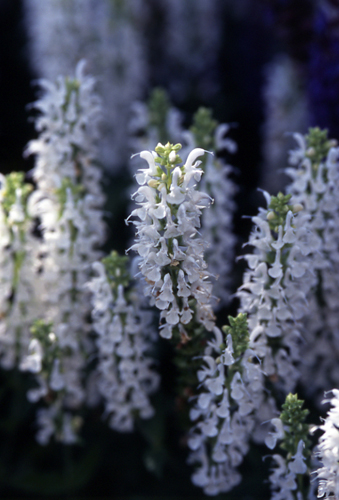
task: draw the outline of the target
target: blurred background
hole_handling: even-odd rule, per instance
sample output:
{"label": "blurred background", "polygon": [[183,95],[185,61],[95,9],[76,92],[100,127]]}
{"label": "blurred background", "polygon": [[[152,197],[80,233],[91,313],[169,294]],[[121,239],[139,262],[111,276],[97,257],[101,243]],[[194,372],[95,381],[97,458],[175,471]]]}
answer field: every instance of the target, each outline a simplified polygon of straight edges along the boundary
{"label": "blurred background", "polygon": [[[262,199],[258,186],[274,194],[284,187],[283,169],[287,164],[287,153],[293,144],[292,132],[305,132],[310,125],[328,128],[330,137],[339,138],[339,1],[330,0],[0,0],[0,173],[32,169],[32,158],[23,160],[23,151],[28,141],[36,136],[30,104],[38,98],[38,78],[54,79],[61,74],[73,74],[78,59],[86,58],[88,71],[98,79],[98,91],[102,98],[105,112],[99,158],[105,172],[105,187],[110,235],[105,250],[117,249],[123,252],[131,235],[123,222],[127,215],[126,189],[131,181],[129,168],[129,126],[133,113],[133,103],[146,101],[155,87],[166,89],[171,102],[181,113],[183,125],[187,127],[199,106],[209,107],[219,122],[232,124],[229,136],[237,142],[238,150],[229,161],[236,168],[234,178],[238,186],[234,227],[238,240],[238,255],[250,229],[250,221],[241,216],[255,214]],[[159,343],[159,368],[162,378],[161,390],[153,397],[157,415],[149,421],[139,422],[137,432],[130,434],[120,434],[110,430],[96,410],[86,411],[80,445],[66,446],[55,443],[39,447],[34,438],[34,410],[25,396],[30,379],[16,371],[0,371],[0,497],[9,499],[48,498],[114,498],[142,499],[199,498],[204,495],[191,484],[181,420],[175,410],[174,369],[171,361],[172,353],[166,344]],[[254,449],[241,468],[245,479],[236,490],[219,498],[244,500],[269,498],[267,486],[263,483],[265,468],[258,450]],[[242,270],[241,263],[234,267],[234,289],[240,284]],[[222,316],[235,312],[237,306],[234,302]]]}

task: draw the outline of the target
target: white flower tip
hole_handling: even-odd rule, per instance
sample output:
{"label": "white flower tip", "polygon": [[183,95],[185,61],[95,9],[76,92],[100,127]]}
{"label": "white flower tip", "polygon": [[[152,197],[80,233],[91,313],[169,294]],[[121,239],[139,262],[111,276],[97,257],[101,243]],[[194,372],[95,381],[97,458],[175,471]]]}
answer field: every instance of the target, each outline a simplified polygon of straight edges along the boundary
{"label": "white flower tip", "polygon": [[177,151],[171,151],[171,153],[169,155],[169,161],[172,163],[174,163],[177,155],[176,152]]}
{"label": "white flower tip", "polygon": [[87,66],[87,62],[86,59],[82,59],[80,60],[79,60],[76,66],[75,75],[78,80],[80,80],[83,78],[86,66]]}

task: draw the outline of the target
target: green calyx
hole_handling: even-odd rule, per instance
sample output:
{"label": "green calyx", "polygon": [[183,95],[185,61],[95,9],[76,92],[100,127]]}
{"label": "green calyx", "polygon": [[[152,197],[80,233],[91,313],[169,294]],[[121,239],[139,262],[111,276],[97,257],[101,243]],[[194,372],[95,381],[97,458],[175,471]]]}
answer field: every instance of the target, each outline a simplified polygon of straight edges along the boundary
{"label": "green calyx", "polygon": [[328,139],[328,129],[321,130],[319,127],[309,128],[308,134],[305,137],[307,146],[306,155],[311,160],[314,167],[318,167],[321,162],[325,160],[331,147],[336,146],[336,141]]}
{"label": "green calyx", "polygon": [[108,256],[102,259],[102,262],[105,268],[107,278],[113,290],[117,289],[119,285],[126,287],[129,285],[130,279],[130,275],[128,269],[128,262],[129,260],[127,256],[120,256],[116,251],[112,251]]}
{"label": "green calyx", "polygon": [[155,161],[158,165],[158,174],[159,180],[152,180],[148,184],[157,189],[162,185],[166,185],[167,192],[169,192],[172,181],[172,172],[177,165],[183,163],[183,161],[178,154],[178,151],[182,148],[181,144],[174,145],[167,142],[165,146],[159,142],[154,151],[157,153],[158,157],[155,158]]}
{"label": "green calyx", "polygon": [[155,162],[167,169],[172,169],[179,164],[183,162],[183,161],[177,153],[182,147],[181,143],[174,145],[167,142],[165,146],[160,143],[156,146],[155,151],[159,157],[155,158]]}
{"label": "green calyx", "polygon": [[218,122],[212,118],[212,112],[209,108],[200,107],[193,117],[193,123],[190,130],[194,137],[196,144],[203,149],[209,151],[215,149],[215,144],[214,135]]}
{"label": "green calyx", "polygon": [[17,191],[20,189],[22,206],[26,209],[26,203],[27,199],[33,188],[31,184],[24,183],[24,178],[25,174],[22,172],[13,172],[5,176],[5,180],[4,185],[1,190],[1,202],[6,215],[8,216],[11,208],[16,201],[17,197]]}
{"label": "green calyx", "polygon": [[85,191],[83,186],[74,183],[69,177],[62,178],[62,184],[60,188],[56,190],[56,192],[61,208],[61,213],[62,213],[66,203],[67,199],[67,191],[70,190],[74,202],[76,202],[83,197]]}
{"label": "green calyx", "polygon": [[289,393],[287,396],[285,402],[282,406],[282,411],[280,418],[284,426],[288,426],[288,432],[286,432],[282,443],[281,448],[287,451],[289,457],[293,456],[297,451],[298,444],[301,439],[305,445],[305,450],[304,455],[306,456],[311,453],[308,451],[310,443],[308,439],[309,430],[309,426],[305,424],[305,420],[309,413],[308,409],[302,409],[304,401],[298,399],[298,395]]}
{"label": "green calyx", "polygon": [[45,343],[46,339],[48,339],[48,336],[52,330],[52,323],[41,319],[39,319],[34,321],[33,325],[31,326],[30,331],[33,337],[37,339],[43,344]]}
{"label": "green calyx", "polygon": [[67,113],[67,110],[72,98],[71,96],[74,94],[77,96],[79,92],[80,86],[80,81],[74,78],[70,78],[68,76],[65,80],[66,92],[65,101],[62,107],[63,111]]}
{"label": "green calyx", "polygon": [[229,324],[222,327],[222,330],[226,336],[231,333],[233,343],[234,357],[237,358],[245,352],[249,345],[249,338],[247,316],[245,313],[239,313],[237,317],[228,316]]}
{"label": "green calyx", "polygon": [[68,99],[69,101],[69,97],[72,92],[78,92],[78,91],[80,87],[80,81],[74,78],[66,78],[65,80],[67,93]]}
{"label": "green calyx", "polygon": [[293,210],[293,206],[289,204],[291,198],[291,194],[285,195],[283,193],[279,192],[277,196],[272,196],[268,209],[267,219],[269,223],[270,229],[278,233],[279,226],[284,226],[286,221],[286,217],[288,212]]}

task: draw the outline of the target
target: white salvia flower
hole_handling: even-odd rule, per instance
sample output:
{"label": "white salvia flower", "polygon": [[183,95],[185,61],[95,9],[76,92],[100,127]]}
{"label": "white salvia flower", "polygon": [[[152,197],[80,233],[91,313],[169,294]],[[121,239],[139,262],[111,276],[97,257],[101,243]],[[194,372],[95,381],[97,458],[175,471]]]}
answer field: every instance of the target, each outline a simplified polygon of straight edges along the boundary
{"label": "white salvia flower", "polygon": [[[140,291],[127,291],[119,279],[122,273],[118,272],[109,279],[103,263],[95,262],[92,267],[96,274],[87,285],[92,293],[92,319],[95,336],[97,366],[94,376],[94,387],[104,401],[105,409],[105,415],[109,420],[110,427],[121,432],[128,432],[134,429],[135,414],[145,419],[153,416],[154,412],[150,402],[150,396],[158,387],[159,377],[152,367],[153,363],[149,353],[152,342],[152,314],[142,308],[142,303]],[[113,254],[103,262],[116,262],[119,257]],[[116,269],[121,270],[118,261]]]}
{"label": "white salvia flower", "polygon": [[36,127],[40,134],[38,139],[30,142],[27,147],[27,153],[36,155],[33,172],[36,188],[29,201],[29,212],[39,219],[42,236],[39,279],[39,293],[42,309],[35,317],[52,323],[57,345],[60,349],[59,356],[46,383],[64,401],[58,405],[74,409],[83,403],[85,396],[83,380],[89,329],[88,319],[90,307],[89,293],[84,286],[90,276],[91,264],[101,256],[99,249],[105,238],[105,229],[101,207],[104,200],[100,185],[101,171],[95,164],[97,135],[100,115],[100,101],[94,90],[95,80],[84,74],[84,61],[77,65],[74,79],[59,77],[55,84],[45,80],[40,83],[46,93],[34,105],[41,113],[36,120]]}
{"label": "white salvia flower", "polygon": [[[211,484],[215,485],[214,478],[216,468],[206,456],[206,450],[212,446],[211,458],[214,462],[221,460],[223,473],[226,479],[242,461],[249,448],[249,440],[252,435],[258,440],[262,432],[257,433],[256,428],[261,422],[262,409],[273,412],[274,406],[264,390],[263,370],[269,369],[268,375],[278,376],[281,380],[280,384],[285,389],[295,384],[298,373],[292,361],[299,359],[298,346],[299,335],[297,322],[306,312],[306,296],[314,282],[310,261],[306,258],[314,249],[310,243],[311,233],[307,225],[308,217],[299,212],[293,213],[287,202],[289,198],[282,195],[272,199],[266,194],[271,211],[260,209],[259,215],[252,218],[257,228],[251,234],[249,243],[256,248],[255,254],[246,256],[249,268],[244,277],[244,283],[238,293],[241,299],[241,311],[248,314],[249,344],[238,359],[232,352],[234,363],[230,357],[231,346],[229,340],[223,354],[217,341],[211,343],[208,348],[215,353],[208,361],[209,368],[200,379],[203,383],[203,392],[210,393],[210,397],[198,398],[197,404],[191,413],[191,417],[196,423],[193,429],[190,444],[192,451],[191,461],[201,463],[203,459],[209,465],[204,468],[204,491],[207,492]],[[214,360],[216,356],[227,362],[224,377],[230,390],[224,398],[229,398],[229,404],[219,403],[219,382],[220,369]],[[270,344],[273,337],[276,346],[277,339],[281,338],[280,347],[274,355]],[[264,357],[263,368],[257,361]],[[231,489],[233,483],[229,482],[225,488]],[[213,445],[205,445],[213,437]],[[213,488],[216,493],[224,490]],[[213,334],[218,337],[216,329]]]}
{"label": "white salvia flower", "polygon": [[307,466],[305,463],[305,458],[303,455],[304,443],[301,439],[298,444],[298,446],[296,454],[292,456],[293,461],[289,461],[288,467],[290,471],[296,474],[304,474],[307,470]]}
{"label": "white salvia flower", "polygon": [[[285,207],[283,212],[279,212],[280,209],[260,209],[259,215],[252,218],[256,228],[250,236],[248,244],[255,248],[254,254],[245,255],[249,268],[245,273],[242,285],[237,293],[241,301],[240,311],[247,312],[250,331],[250,346],[258,357],[262,358],[267,375],[278,375],[280,384],[286,392],[292,390],[300,374],[295,365],[300,359],[298,346],[301,326],[299,322],[307,312],[307,297],[315,282],[315,277],[312,268],[312,256],[319,248],[318,240],[314,241],[314,237],[309,226],[309,215],[303,211],[293,212],[293,206],[287,204],[289,199],[281,194],[271,199],[266,193],[270,205],[281,202]],[[273,353],[271,346],[271,339],[280,339],[279,348]],[[284,217],[284,221],[277,219],[279,213]],[[277,349],[277,341],[273,341]]]}
{"label": "white salvia flower", "polygon": [[20,367],[22,371],[29,371],[33,373],[39,373],[42,368],[43,350],[41,344],[38,339],[33,338],[29,344],[28,350],[28,354],[23,362]]}
{"label": "white salvia flower", "polygon": [[274,460],[276,467],[272,469],[272,473],[269,477],[272,489],[272,494],[271,499],[274,500],[284,499],[285,500],[294,500],[294,496],[292,492],[297,489],[296,475],[292,471],[288,472],[286,461],[282,456],[278,454],[273,454],[272,459]]}
{"label": "white salvia flower", "polygon": [[[154,156],[149,152],[142,152],[141,156],[148,162],[149,168],[141,169],[137,179],[140,186],[134,196],[138,207],[133,211],[128,220],[132,217],[138,217],[141,221],[132,221],[137,229],[136,243],[130,247],[141,256],[139,268],[147,283],[146,295],[151,296],[151,304],[156,306],[161,312],[160,316],[161,322],[160,335],[170,339],[174,328],[178,329],[181,335],[186,335],[185,325],[191,322],[193,317],[210,332],[214,326],[214,317],[210,302],[212,287],[208,280],[209,275],[204,258],[205,243],[198,233],[202,210],[210,204],[208,195],[197,191],[196,186],[202,175],[197,159],[204,154],[204,150],[197,148],[190,152],[185,164],[181,167],[172,162],[168,162],[168,156],[172,151],[177,152],[181,145],[173,146],[168,143],[166,146],[158,145],[156,149],[159,155]],[[196,302],[195,310],[191,309],[189,302],[192,298]],[[160,161],[164,167],[158,166]]]}
{"label": "white salvia flower", "polygon": [[271,420],[271,424],[275,427],[275,432],[270,432],[267,436],[265,440],[265,443],[268,448],[273,449],[275,448],[278,439],[282,439],[283,438],[285,433],[284,431],[282,422],[280,418],[274,418]]}
{"label": "white salvia flower", "polygon": [[[338,325],[339,311],[337,297],[338,293],[339,267],[338,251],[339,233],[339,207],[338,200],[339,178],[339,148],[334,147],[335,141],[328,140],[326,132],[315,128],[310,130],[306,137],[299,134],[294,135],[298,145],[297,149],[293,150],[290,162],[292,166],[285,170],[292,180],[288,190],[292,194],[291,203],[298,204],[304,207],[303,211],[309,214],[310,218],[309,224],[314,234],[314,242],[318,247],[313,259],[313,265],[318,277],[317,296],[321,295],[322,299],[321,305],[315,294],[309,295],[308,299],[312,313],[305,318],[303,335],[306,343],[303,348],[303,362],[300,367],[302,375],[302,382],[308,394],[316,394],[319,404],[324,390],[329,390],[338,378]],[[307,383],[312,375],[313,384]]]}
{"label": "white salvia flower", "polygon": [[328,413],[324,423],[318,428],[324,432],[319,439],[319,442],[317,448],[317,455],[319,456],[322,466],[316,472],[317,477],[319,480],[318,497],[327,498],[338,500],[339,498],[339,431],[338,427],[339,419],[339,389],[333,389],[332,391],[333,397],[329,400],[327,399],[323,401],[325,403],[330,402],[332,406]]}
{"label": "white salvia flower", "polygon": [[[263,375],[259,364],[254,364],[252,360],[253,352],[246,347],[247,340],[241,352],[237,350],[237,357],[234,352],[233,347],[241,338],[232,340],[232,336],[229,332],[226,339],[227,348],[221,354],[222,334],[216,326],[213,330],[213,340],[209,341],[204,353],[202,366],[197,374],[199,382],[200,393],[190,413],[194,425],[190,432],[188,444],[191,451],[188,462],[196,464],[197,468],[192,477],[193,484],[201,486],[206,494],[211,495],[229,491],[240,482],[241,477],[236,468],[240,465],[249,448],[249,438],[253,430],[255,421],[253,416],[253,412],[265,404],[263,396]],[[247,333],[246,315],[240,315],[233,320],[246,339]]]}
{"label": "white salvia flower", "polygon": [[[209,203],[209,196],[197,191],[196,186],[202,175],[198,160],[204,153],[203,148],[195,148],[189,154],[183,167],[176,166],[181,159],[174,159],[174,154],[180,149],[180,145],[173,146],[168,143],[164,146],[160,144],[155,148],[156,155],[142,151],[141,156],[148,161],[148,168],[140,169],[136,179],[140,186],[134,197],[138,206],[131,214],[141,220],[134,222],[137,228],[137,241],[131,248],[140,254],[140,269],[148,284],[146,295],[151,295],[151,301],[160,311],[160,319],[165,321],[160,327],[160,335],[166,338],[174,338],[187,343],[202,325],[210,334],[205,351],[202,357],[203,363],[197,374],[201,389],[196,404],[191,411],[191,418],[195,423],[189,438],[189,445],[192,451],[189,460],[198,466],[197,472],[192,476],[193,483],[203,487],[206,494],[215,494],[221,491],[229,491],[241,478],[234,468],[239,465],[248,449],[248,436],[253,427],[253,419],[249,414],[253,411],[255,401],[260,405],[260,399],[255,397],[261,384],[241,392],[242,377],[249,382],[250,375],[246,365],[241,376],[237,371],[234,375],[232,394],[238,393],[239,404],[234,412],[234,400],[225,388],[225,367],[234,364],[232,339],[228,338],[225,354],[221,357],[222,334],[215,324],[210,302],[213,287],[207,282],[208,275],[204,258],[205,246],[196,229],[200,227],[201,212]],[[262,373],[256,374],[251,370],[251,380],[260,380]],[[211,448],[211,457],[206,456],[207,448]],[[225,364],[217,360],[217,356],[224,360]]]}
{"label": "white salvia flower", "polygon": [[[24,4],[30,44],[29,45],[32,62],[38,76],[54,81],[60,74],[72,74],[76,63],[83,58],[87,60],[92,74],[101,75],[98,83],[100,94],[103,99],[103,111],[102,132],[100,140],[100,159],[108,169],[115,169],[122,166],[128,159],[128,145],[126,141],[131,102],[140,99],[147,83],[148,75],[144,38],[145,17],[148,9],[145,0],[127,0],[121,1],[101,0],[98,4],[97,0],[46,0],[42,3],[38,0],[25,0]],[[71,117],[74,110],[70,109],[69,116]]]}
{"label": "white salvia flower", "polygon": [[[213,154],[204,156],[201,167],[204,172],[201,183],[201,190],[207,193],[213,200],[210,209],[203,211],[201,221],[201,234],[203,239],[209,243],[209,247],[205,251],[205,258],[210,274],[218,279],[213,284],[214,295],[219,299],[212,304],[215,310],[229,303],[231,295],[230,287],[231,281],[230,276],[234,258],[234,252],[235,238],[232,231],[232,219],[235,206],[233,200],[236,189],[230,178],[232,167]],[[225,136],[228,132],[230,127],[226,124],[217,125],[208,109],[200,108],[193,118],[193,124],[190,130],[185,130],[181,124],[182,120],[179,111],[171,106],[165,91],[155,88],[147,105],[137,102],[134,107],[135,117],[131,124],[131,145],[134,154],[142,148],[151,149],[154,143],[168,141],[174,144],[179,141],[184,143],[183,155],[188,153],[195,148],[202,148],[217,154],[226,150],[232,153],[236,151],[236,143]],[[170,195],[167,199],[169,203],[173,199],[180,200],[184,195],[177,183],[180,176],[180,170],[174,170]],[[134,173],[136,161],[135,154],[130,164]],[[136,179],[141,179],[142,174],[137,174]],[[171,157],[175,158],[174,150]]]}

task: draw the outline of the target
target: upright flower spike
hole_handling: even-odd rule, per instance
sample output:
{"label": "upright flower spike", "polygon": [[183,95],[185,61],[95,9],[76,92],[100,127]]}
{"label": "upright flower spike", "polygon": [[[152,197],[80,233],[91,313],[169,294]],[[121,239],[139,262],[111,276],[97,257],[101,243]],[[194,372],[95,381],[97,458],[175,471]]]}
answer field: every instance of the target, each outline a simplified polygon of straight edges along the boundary
{"label": "upright flower spike", "polygon": [[90,303],[88,290],[84,287],[90,276],[91,264],[101,256],[100,245],[104,242],[105,228],[103,221],[102,204],[104,200],[100,185],[101,171],[95,162],[98,125],[100,114],[100,102],[94,90],[95,81],[92,77],[84,75],[84,62],[80,61],[76,69],[75,78],[60,78],[54,83],[44,81],[40,82],[45,91],[41,99],[34,104],[41,113],[36,120],[36,127],[40,134],[38,139],[28,143],[27,153],[36,155],[33,177],[36,183],[36,189],[30,198],[29,207],[30,213],[39,220],[42,237],[40,259],[40,271],[39,278],[42,312],[37,317],[53,324],[53,331],[60,346],[60,369],[73,383],[68,383],[63,394],[63,403],[58,406],[62,409],[69,408],[73,410],[80,407],[85,397],[83,378],[88,344]]}
{"label": "upright flower spike", "polygon": [[3,368],[10,369],[22,363],[27,352],[30,337],[29,328],[37,312],[35,300],[39,294],[36,288],[38,283],[36,274],[37,268],[36,252],[37,244],[32,234],[33,228],[33,221],[27,211],[27,199],[32,189],[32,185],[24,183],[24,174],[20,172],[14,172],[6,176],[0,176],[0,287],[1,294],[0,315],[0,363]]}
{"label": "upright flower spike", "polygon": [[338,459],[339,455],[339,431],[338,427],[339,417],[339,389],[332,389],[332,399],[325,399],[323,403],[331,402],[331,408],[327,414],[327,416],[323,423],[319,428],[323,433],[319,439],[318,445],[316,449],[316,453],[323,465],[316,471],[317,478],[319,479],[318,498],[339,500],[339,463]]}
{"label": "upright flower spike", "polygon": [[136,243],[130,248],[138,253],[141,258],[139,268],[147,283],[146,294],[151,297],[151,304],[156,306],[160,311],[160,335],[165,338],[171,338],[173,334],[177,340],[188,337],[186,326],[194,319],[210,332],[214,327],[214,315],[210,303],[212,287],[208,280],[209,276],[204,258],[205,243],[198,233],[202,210],[210,204],[209,196],[196,190],[196,186],[203,172],[199,167],[200,162],[196,160],[204,154],[204,150],[199,148],[192,150],[183,166],[179,166],[182,161],[178,154],[181,144],[173,145],[168,143],[164,146],[159,143],[154,154],[148,151],[141,152],[140,156],[148,161],[148,168],[140,169],[136,177],[140,187],[133,196],[138,206],[126,221],[133,217],[138,217],[140,221],[132,221],[137,228]]}
{"label": "upright flower spike", "polygon": [[[256,228],[250,236],[249,244],[255,248],[254,253],[245,256],[250,269],[245,273],[243,286],[237,291],[241,301],[240,311],[248,315],[249,340],[247,349],[235,359],[236,342],[227,332],[226,346],[221,345],[221,338],[209,344],[210,349],[203,358],[206,365],[199,375],[203,384],[203,390],[191,415],[192,419],[197,421],[190,443],[193,461],[201,465],[191,479],[194,483],[204,488],[205,493],[213,495],[223,491],[229,491],[240,479],[236,469],[249,449],[250,436],[260,441],[263,433],[261,424],[274,409],[274,405],[264,386],[263,374],[269,375],[271,382],[279,382],[279,388],[285,390],[295,385],[299,375],[296,364],[300,360],[298,351],[300,320],[307,312],[306,298],[315,282],[312,266],[312,252],[317,252],[318,242],[308,226],[309,215],[304,213],[300,204],[289,204],[291,195],[280,194],[274,198],[265,193],[269,209],[260,209],[258,216],[252,218]],[[221,425],[220,417],[229,418],[231,408],[236,410],[228,424]],[[225,406],[217,400],[222,394],[226,400]],[[222,373],[222,364],[228,367],[226,375]],[[208,449],[213,450],[211,463]],[[233,373],[232,367],[242,366]],[[238,478],[235,484],[232,478]]]}
{"label": "upright flower spike", "polygon": [[224,345],[221,332],[215,331],[215,338],[213,342],[209,342],[203,357],[203,364],[198,372],[199,385],[200,390],[194,407],[191,411],[190,415],[194,425],[190,433],[188,443],[191,450],[189,461],[197,467],[192,476],[192,483],[203,488],[205,494],[214,495],[229,491],[240,482],[241,476],[237,470],[249,448],[249,439],[255,423],[254,413],[263,402],[264,396],[263,387],[264,383],[262,370],[253,352],[249,347],[249,334],[246,314],[241,313],[235,318],[229,317],[230,326],[222,327],[227,339]]}
{"label": "upright flower spike", "polygon": [[[303,205],[304,211],[309,214],[310,219],[309,224],[314,234],[314,239],[318,239],[318,248],[313,261],[313,265],[317,279],[315,293],[308,296],[312,313],[305,317],[303,335],[306,341],[303,350],[303,362],[300,367],[302,376],[302,382],[308,394],[316,394],[319,404],[324,390],[328,390],[336,383],[338,376],[338,327],[339,309],[337,300],[339,277],[338,253],[339,235],[339,205],[338,201],[339,179],[339,149],[336,142],[328,138],[327,131],[316,128],[311,128],[307,135],[294,134],[299,147],[290,152],[290,166],[286,171],[292,180],[288,190],[292,194],[291,202]],[[310,375],[314,381],[312,385],[308,383]]]}
{"label": "upright flower spike", "polygon": [[[200,108],[194,115],[192,125],[188,131],[183,128],[179,111],[171,106],[166,92],[161,89],[154,89],[147,104],[135,103],[134,110],[135,116],[131,123],[131,130],[132,134],[131,145],[134,153],[144,147],[150,149],[154,143],[168,141],[172,142],[179,141],[184,143],[182,155],[187,154],[194,148],[198,147],[217,154],[205,155],[202,159],[201,167],[204,172],[201,182],[201,190],[207,193],[214,201],[209,210],[203,211],[201,221],[201,236],[210,244],[205,253],[205,257],[210,273],[217,278],[213,284],[213,289],[218,301],[213,302],[214,309],[218,309],[229,303],[231,296],[231,273],[234,256],[235,238],[232,231],[232,221],[234,209],[234,195],[237,189],[229,177],[233,170],[231,166],[225,163],[222,157],[225,151],[232,153],[236,151],[236,143],[225,136],[230,128],[227,124],[218,124],[212,117],[211,111],[205,108]],[[130,165],[134,170],[135,156]]]}
{"label": "upright flower spike", "polygon": [[151,418],[154,412],[150,402],[150,396],[158,387],[159,377],[152,367],[153,363],[150,353],[155,335],[152,324],[153,315],[149,311],[142,307],[142,298],[136,289],[130,287],[131,281],[127,267],[127,257],[121,257],[115,252],[113,252],[101,262],[95,262],[92,267],[96,274],[87,285],[92,293],[92,319],[96,346],[95,355],[97,363],[92,382],[91,392],[99,393],[104,402],[105,408],[104,414],[109,420],[110,427],[121,432],[128,432],[133,430],[136,416],[143,418]]}
{"label": "upright flower spike", "polygon": [[310,442],[308,438],[309,430],[309,426],[304,423],[309,411],[302,408],[304,401],[298,399],[298,395],[289,393],[285,402],[282,406],[282,411],[279,418],[272,419],[271,423],[275,430],[274,432],[270,432],[266,438],[265,443],[271,450],[275,448],[278,440],[282,453],[277,453],[272,456],[273,462],[275,466],[269,478],[271,484],[272,500],[297,498],[301,500],[306,500],[310,498],[309,493],[310,486],[308,473],[310,465]]}
{"label": "upright flower spike", "polygon": [[[253,218],[256,228],[250,236],[249,244],[255,247],[255,252],[246,256],[250,268],[244,275],[244,283],[238,292],[241,299],[241,313],[247,313],[249,334],[247,344],[246,337],[236,335],[237,329],[230,336],[230,330],[226,329],[226,345],[221,345],[222,339],[209,345],[211,349],[204,358],[209,367],[204,369],[202,377],[204,391],[191,415],[192,419],[197,421],[190,444],[194,461],[202,464],[192,478],[194,484],[202,486],[208,495],[231,490],[241,479],[237,470],[249,448],[250,437],[261,442],[264,432],[262,422],[271,417],[274,410],[274,402],[265,389],[264,374],[269,375],[272,382],[277,381],[282,389],[295,384],[298,373],[293,361],[298,359],[298,320],[306,312],[305,297],[313,282],[308,256],[312,250],[307,222],[308,217],[303,217],[300,205],[289,205],[290,196],[279,195],[272,198],[265,192],[269,207],[266,211],[261,208],[258,216]],[[227,370],[226,374],[220,376],[221,384],[217,384],[221,370]],[[213,450],[211,463],[208,449]],[[217,402],[222,394],[224,403]],[[216,395],[206,395],[207,390]],[[234,325],[230,320],[230,326],[234,331]]]}
{"label": "upright flower spike", "polygon": [[272,380],[277,379],[279,386],[286,392],[294,387],[299,375],[297,364],[300,359],[299,350],[301,320],[307,312],[307,297],[315,283],[315,278],[312,266],[312,255],[318,251],[319,243],[309,227],[309,215],[299,203],[290,204],[291,195],[279,193],[277,197],[271,197],[266,193],[268,209],[260,209],[259,215],[252,218],[255,227],[250,236],[248,244],[255,248],[254,254],[245,255],[249,268],[244,275],[243,284],[237,292],[241,302],[240,310],[248,313],[250,333],[250,346],[258,357],[263,359],[263,369]]}

